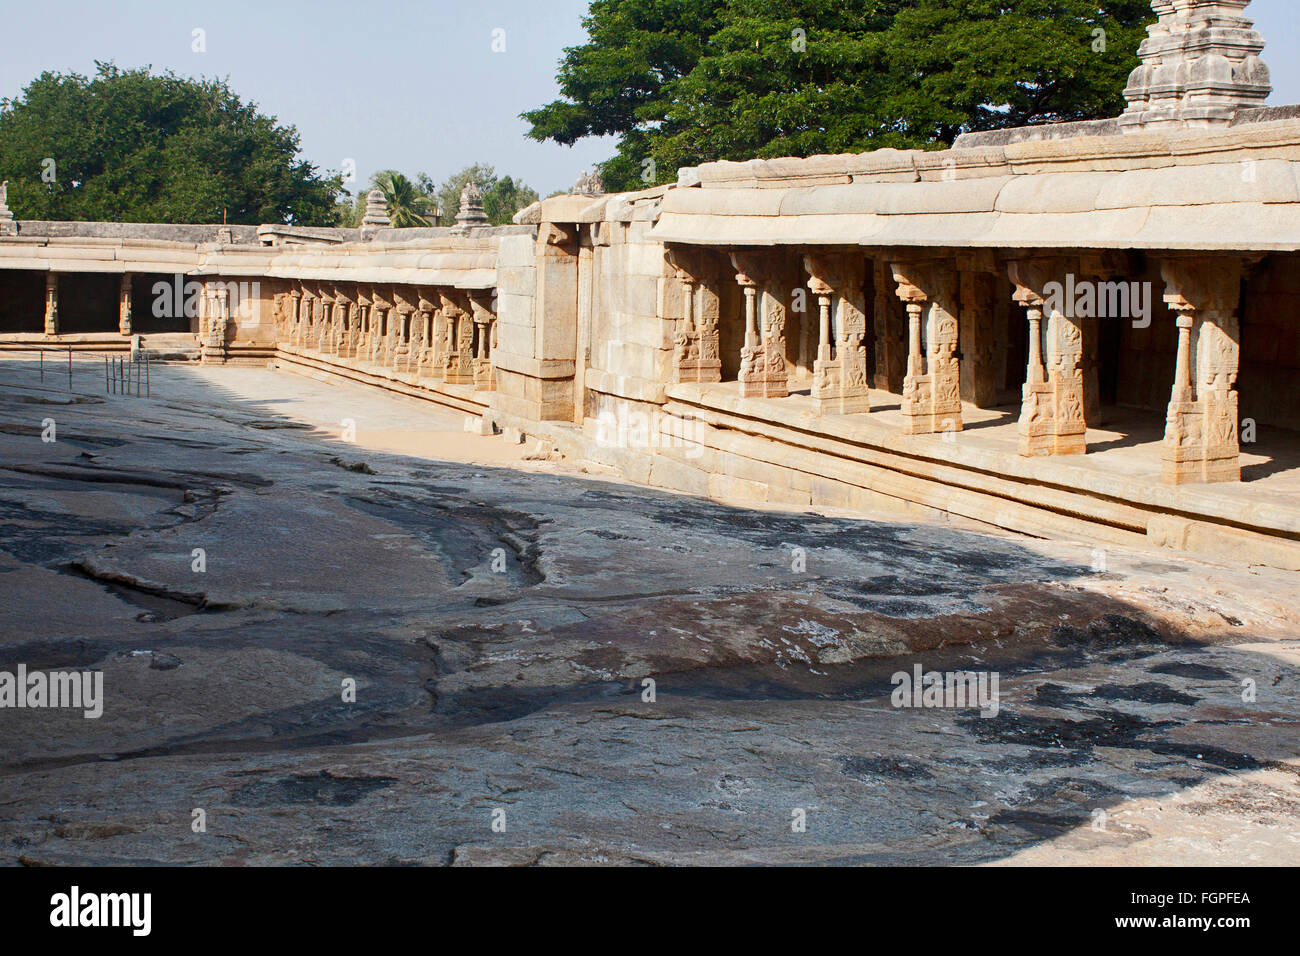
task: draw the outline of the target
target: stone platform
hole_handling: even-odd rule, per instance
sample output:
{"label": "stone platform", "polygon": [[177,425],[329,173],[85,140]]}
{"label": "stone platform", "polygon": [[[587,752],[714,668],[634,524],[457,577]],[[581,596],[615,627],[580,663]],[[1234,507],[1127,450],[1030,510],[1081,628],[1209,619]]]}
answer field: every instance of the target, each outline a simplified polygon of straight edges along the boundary
{"label": "stone platform", "polygon": [[[738,478],[735,491],[802,505],[880,506],[882,498],[891,498],[1032,535],[1071,535],[1103,543],[1147,544],[1221,555],[1289,569],[1300,568],[1300,473],[1300,437],[1284,429],[1263,430],[1255,447],[1243,449],[1243,482],[1224,485],[1173,488],[1160,482],[1158,447],[1164,424],[1155,413],[1107,408],[1108,426],[1088,431],[1089,455],[1027,459],[1017,454],[1016,410],[963,407],[964,432],[958,435],[902,435],[899,395],[872,391],[873,413],[853,416],[817,415],[811,397],[798,393],[779,401],[740,398],[735,383],[669,385],[666,413],[679,421],[696,419],[703,427],[676,427],[694,441],[664,444],[659,451],[691,466]],[[766,468],[762,477],[746,472],[743,459]]]}

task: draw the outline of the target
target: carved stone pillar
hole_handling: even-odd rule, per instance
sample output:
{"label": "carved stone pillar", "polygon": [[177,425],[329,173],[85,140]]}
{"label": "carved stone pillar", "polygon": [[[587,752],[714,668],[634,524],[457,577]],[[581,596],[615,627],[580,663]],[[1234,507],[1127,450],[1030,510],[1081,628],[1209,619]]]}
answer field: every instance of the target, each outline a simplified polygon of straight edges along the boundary
{"label": "carved stone pillar", "polygon": [[130,336],[132,332],[132,274],[124,273],[120,282],[119,295],[119,333],[125,336]]}
{"label": "carved stone pillar", "polygon": [[318,301],[316,295],[307,285],[303,283],[300,317],[298,325],[298,339],[297,344],[305,348],[311,348],[317,323],[317,313]]}
{"label": "carved stone pillar", "polygon": [[704,260],[699,251],[669,247],[666,251],[668,262],[672,266],[681,291],[681,314],[674,333],[674,380],[680,382],[721,382],[721,365],[718,334],[717,296],[704,295],[705,269]]}
{"label": "carved stone pillar", "polygon": [[201,321],[202,336],[200,346],[200,359],[202,364],[224,364],[227,358],[226,347],[226,339],[229,321],[229,290],[219,283],[213,289],[204,288],[203,297],[205,316]]}
{"label": "carved stone pillar", "polygon": [[380,289],[374,288],[371,293],[372,305],[371,339],[368,357],[371,361],[386,365],[392,350],[393,318],[392,310],[394,305]]}
{"label": "carved stone pillar", "polygon": [[333,292],[336,325],[333,346],[334,355],[344,359],[349,356],[355,340],[355,314],[356,304],[351,291],[345,287],[335,285]]}
{"label": "carved stone pillar", "polygon": [[1179,337],[1175,380],[1168,409],[1162,455],[1162,479],[1169,483],[1240,481],[1237,378],[1239,366],[1240,341],[1238,309],[1243,263],[1240,259],[1203,257],[1184,259],[1167,259],[1162,262],[1162,275],[1166,285],[1165,302],[1176,312]]}
{"label": "carved stone pillar", "polygon": [[786,345],[785,332],[787,313],[784,290],[767,280],[764,258],[756,253],[731,253],[731,261],[736,270],[736,279],[745,294],[746,337],[742,351],[739,377],[741,397],[779,398],[788,396],[788,371],[785,356]]}
{"label": "carved stone pillar", "polygon": [[415,319],[417,311],[413,297],[405,288],[397,287],[393,292],[395,310],[393,347],[390,362],[393,369],[401,374],[411,371],[420,346],[417,340],[418,331]]}
{"label": "carved stone pillar", "polygon": [[958,258],[961,272],[961,306],[959,324],[959,340],[961,344],[961,398],[983,409],[997,405],[996,316],[996,263],[991,250],[981,250]]}
{"label": "carved stone pillar", "polygon": [[45,279],[45,301],[44,332],[45,336],[55,336],[59,334],[58,312],[58,274],[53,272],[47,272]]}
{"label": "carved stone pillar", "polygon": [[332,352],[337,320],[337,316],[334,307],[334,297],[330,288],[322,285],[319,290],[320,306],[320,319],[319,326],[315,331],[314,342],[315,348],[322,353]]}
{"label": "carved stone pillar", "polygon": [[[807,285],[817,299],[819,337],[813,368],[812,398],[820,414],[850,414],[870,411],[864,338],[866,329],[862,289],[864,261],[860,256],[841,256],[805,255],[804,266],[810,277]],[[835,319],[832,333],[832,311]]]}
{"label": "carved stone pillar", "polygon": [[436,292],[428,289],[419,289],[417,296],[417,309],[422,332],[422,349],[417,357],[416,372],[417,377],[441,379],[443,374],[442,357],[445,341],[443,336],[442,321]]}
{"label": "carved stone pillar", "polygon": [[956,270],[947,263],[933,262],[896,262],[891,266],[898,296],[904,302],[908,313],[909,345],[907,371],[904,379],[902,409],[904,434],[923,434],[958,431],[963,428],[960,392],[960,371],[956,353],[958,341],[958,321],[955,313],[959,284]]}
{"label": "carved stone pillar", "polygon": [[284,338],[287,344],[294,345],[298,343],[299,333],[299,324],[301,320],[302,300],[302,289],[296,285],[292,285],[286,294],[287,298],[286,307],[286,326]]}
{"label": "carved stone pillar", "polygon": [[358,331],[351,357],[361,359],[369,354],[373,319],[373,300],[367,288],[359,285],[355,288],[358,307]]}
{"label": "carved stone pillar", "polygon": [[487,391],[495,390],[496,384],[495,371],[492,364],[492,351],[495,344],[495,325],[496,317],[489,309],[487,303],[490,299],[484,294],[471,292],[469,296],[476,333],[476,349],[473,364],[473,379],[476,390]]}
{"label": "carved stone pillar", "polygon": [[[1023,392],[1020,426],[1020,455],[1027,456],[1082,454],[1086,452],[1086,431],[1083,371],[1083,335],[1079,320],[1067,316],[1059,294],[1053,295],[1048,287],[1059,282],[1069,269],[1061,260],[1018,260],[1008,263],[1009,274],[1016,288],[1013,298],[1027,308],[1031,327],[1028,372]],[[1041,341],[1045,337],[1047,346],[1045,369]],[[1041,324],[1046,319],[1045,335]]]}
{"label": "carved stone pillar", "polygon": [[440,293],[444,312],[450,327],[450,347],[447,351],[444,379],[448,384],[474,385],[473,349],[474,331],[472,317],[458,302],[455,293]]}

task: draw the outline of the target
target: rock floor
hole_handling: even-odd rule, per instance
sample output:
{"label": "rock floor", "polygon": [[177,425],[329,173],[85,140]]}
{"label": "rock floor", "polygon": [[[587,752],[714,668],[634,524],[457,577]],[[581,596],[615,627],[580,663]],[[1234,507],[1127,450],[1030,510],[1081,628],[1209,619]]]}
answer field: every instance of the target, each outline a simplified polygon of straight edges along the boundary
{"label": "rock floor", "polygon": [[[104,674],[104,714],[95,720],[71,710],[0,709],[0,862],[37,864],[174,863],[264,864],[453,863],[1293,864],[1300,859],[1300,605],[1294,573],[1010,535],[972,525],[901,523],[886,516],[754,510],[597,479],[570,462],[530,461],[498,439],[466,436],[459,418],[405,400],[264,370],[155,367],[153,399],[69,393],[18,360],[0,359],[0,671],[91,668]],[[1001,693],[996,717],[971,708],[893,708],[892,674],[926,670],[997,672]],[[344,419],[356,423],[356,441],[341,440]]]}

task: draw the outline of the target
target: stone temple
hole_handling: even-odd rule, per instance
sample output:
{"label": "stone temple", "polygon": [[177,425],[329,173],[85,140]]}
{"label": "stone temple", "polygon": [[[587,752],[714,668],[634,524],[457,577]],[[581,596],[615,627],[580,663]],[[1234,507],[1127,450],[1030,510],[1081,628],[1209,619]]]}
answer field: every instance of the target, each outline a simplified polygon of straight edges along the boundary
{"label": "stone temple", "polygon": [[898,151],[715,163],[680,170],[675,185],[610,195],[586,173],[571,194],[537,202],[505,227],[488,226],[473,183],[454,226],[390,229],[380,196],[372,194],[361,229],[19,221],[0,203],[0,332],[7,343],[52,343],[93,350],[130,347],[213,365],[273,364],[415,397],[468,414],[482,433],[515,428],[569,459],[591,462],[648,485],[717,498],[954,514],[1024,533],[1220,554],[1294,570],[1300,559],[1300,108],[1268,106],[1269,78],[1244,0],[1154,0],[1159,18],[1142,45],[1122,117],[962,136],[949,151]]}
{"label": "stone temple", "polygon": [[[963,136],[953,148],[712,163],[679,171],[675,184],[610,195],[596,174],[492,227],[473,183],[446,227],[393,229],[380,193],[370,193],[360,229],[17,220],[0,198],[0,865],[951,864],[1295,865],[1300,834],[1300,224],[1300,108],[1268,106],[1269,79],[1244,1],[1161,0],[1119,118]],[[10,707],[17,674],[103,680],[92,707]],[[118,365],[152,370],[152,395],[138,401]],[[1020,907],[1059,921],[1057,900]]]}

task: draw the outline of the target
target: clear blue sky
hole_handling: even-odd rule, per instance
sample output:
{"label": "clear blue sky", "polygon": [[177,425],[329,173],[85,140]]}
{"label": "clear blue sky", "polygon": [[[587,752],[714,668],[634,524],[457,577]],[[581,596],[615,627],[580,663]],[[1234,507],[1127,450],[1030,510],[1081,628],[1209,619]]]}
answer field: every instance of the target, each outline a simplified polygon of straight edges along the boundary
{"label": "clear blue sky", "polygon": [[[340,169],[345,159],[354,159],[362,183],[378,168],[393,167],[413,175],[422,169],[439,181],[472,162],[483,161],[526,181],[543,195],[572,185],[581,171],[612,155],[612,143],[588,140],[572,148],[529,141],[519,113],[555,98],[554,76],[563,48],[583,41],[580,20],[588,0],[233,0],[36,0],[4,4],[0,96],[14,96],[42,70],[92,73],[94,60],[115,60],[120,67],[150,66],[188,75],[227,76],[237,93],[299,129],[305,156],[323,169]],[[1255,0],[1248,9],[1268,43],[1264,56],[1273,74],[1273,105],[1300,103],[1300,0]],[[205,29],[207,53],[192,52],[192,30]],[[495,29],[505,30],[505,53],[491,50]]]}

